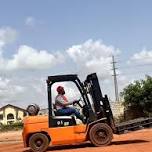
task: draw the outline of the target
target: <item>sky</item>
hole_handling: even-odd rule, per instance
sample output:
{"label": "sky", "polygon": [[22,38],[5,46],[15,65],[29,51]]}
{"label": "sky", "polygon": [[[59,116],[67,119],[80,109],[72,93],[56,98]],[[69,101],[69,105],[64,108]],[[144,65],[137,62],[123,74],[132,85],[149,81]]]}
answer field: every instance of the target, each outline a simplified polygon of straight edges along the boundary
{"label": "sky", "polygon": [[[100,84],[103,94],[108,94],[109,98],[113,101],[115,100],[113,79],[112,74],[112,55],[115,56],[118,78],[118,88],[120,93],[124,87],[135,80],[144,79],[145,75],[152,75],[151,69],[152,59],[152,1],[148,0],[129,0],[125,1],[119,0],[62,0],[47,0],[43,1],[31,0],[22,1],[18,0],[0,0],[1,4],[0,5],[0,106],[8,104],[13,104],[25,108],[29,104],[36,103],[42,107],[47,107],[47,99],[46,80],[48,75],[71,74],[78,74],[81,80],[85,80],[86,76],[91,73],[96,72],[99,78]],[[74,86],[70,84],[64,83],[67,94],[71,100],[78,97],[78,95],[74,90]],[[54,85],[54,93],[56,87]]]}

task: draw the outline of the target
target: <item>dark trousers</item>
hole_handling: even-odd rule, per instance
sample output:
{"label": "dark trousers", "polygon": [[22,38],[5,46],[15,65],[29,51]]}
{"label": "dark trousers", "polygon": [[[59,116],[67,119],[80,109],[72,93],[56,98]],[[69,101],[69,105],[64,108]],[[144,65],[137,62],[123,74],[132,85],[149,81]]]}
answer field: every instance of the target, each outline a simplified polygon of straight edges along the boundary
{"label": "dark trousers", "polygon": [[71,107],[67,107],[62,109],[57,110],[58,115],[62,115],[67,116],[74,114],[77,118],[83,121],[83,116],[79,113],[80,112],[75,109]]}

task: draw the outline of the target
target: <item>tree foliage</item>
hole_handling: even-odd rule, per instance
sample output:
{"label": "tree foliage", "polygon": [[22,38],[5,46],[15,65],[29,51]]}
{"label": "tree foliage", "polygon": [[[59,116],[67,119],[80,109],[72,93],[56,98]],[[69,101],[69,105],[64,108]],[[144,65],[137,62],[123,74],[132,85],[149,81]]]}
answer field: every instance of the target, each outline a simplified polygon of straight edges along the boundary
{"label": "tree foliage", "polygon": [[147,114],[152,113],[152,77],[148,76],[145,76],[147,77],[143,80],[138,80],[133,83],[130,84],[122,90],[124,91],[120,93],[122,94],[121,95],[124,99],[124,104],[125,108],[130,109],[128,108],[133,108],[137,110],[137,111],[146,115],[149,115]]}

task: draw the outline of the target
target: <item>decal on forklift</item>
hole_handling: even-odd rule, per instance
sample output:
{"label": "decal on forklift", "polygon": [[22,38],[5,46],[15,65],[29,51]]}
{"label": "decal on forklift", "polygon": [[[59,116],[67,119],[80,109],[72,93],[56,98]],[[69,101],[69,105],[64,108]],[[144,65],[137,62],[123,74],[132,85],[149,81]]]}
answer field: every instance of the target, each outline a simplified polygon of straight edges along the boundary
{"label": "decal on forklift", "polygon": [[69,126],[71,124],[69,122],[65,122],[61,120],[62,121],[57,121],[57,125]]}

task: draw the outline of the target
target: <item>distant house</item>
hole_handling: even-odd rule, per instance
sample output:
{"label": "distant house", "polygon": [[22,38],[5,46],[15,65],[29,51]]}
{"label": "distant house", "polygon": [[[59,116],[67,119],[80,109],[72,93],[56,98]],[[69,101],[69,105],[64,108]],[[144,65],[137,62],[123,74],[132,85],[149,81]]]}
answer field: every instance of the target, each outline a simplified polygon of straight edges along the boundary
{"label": "distant house", "polygon": [[20,122],[22,121],[24,116],[26,116],[26,110],[16,106],[9,104],[7,105],[6,105],[0,108],[0,123],[3,124],[10,124],[16,122]]}

